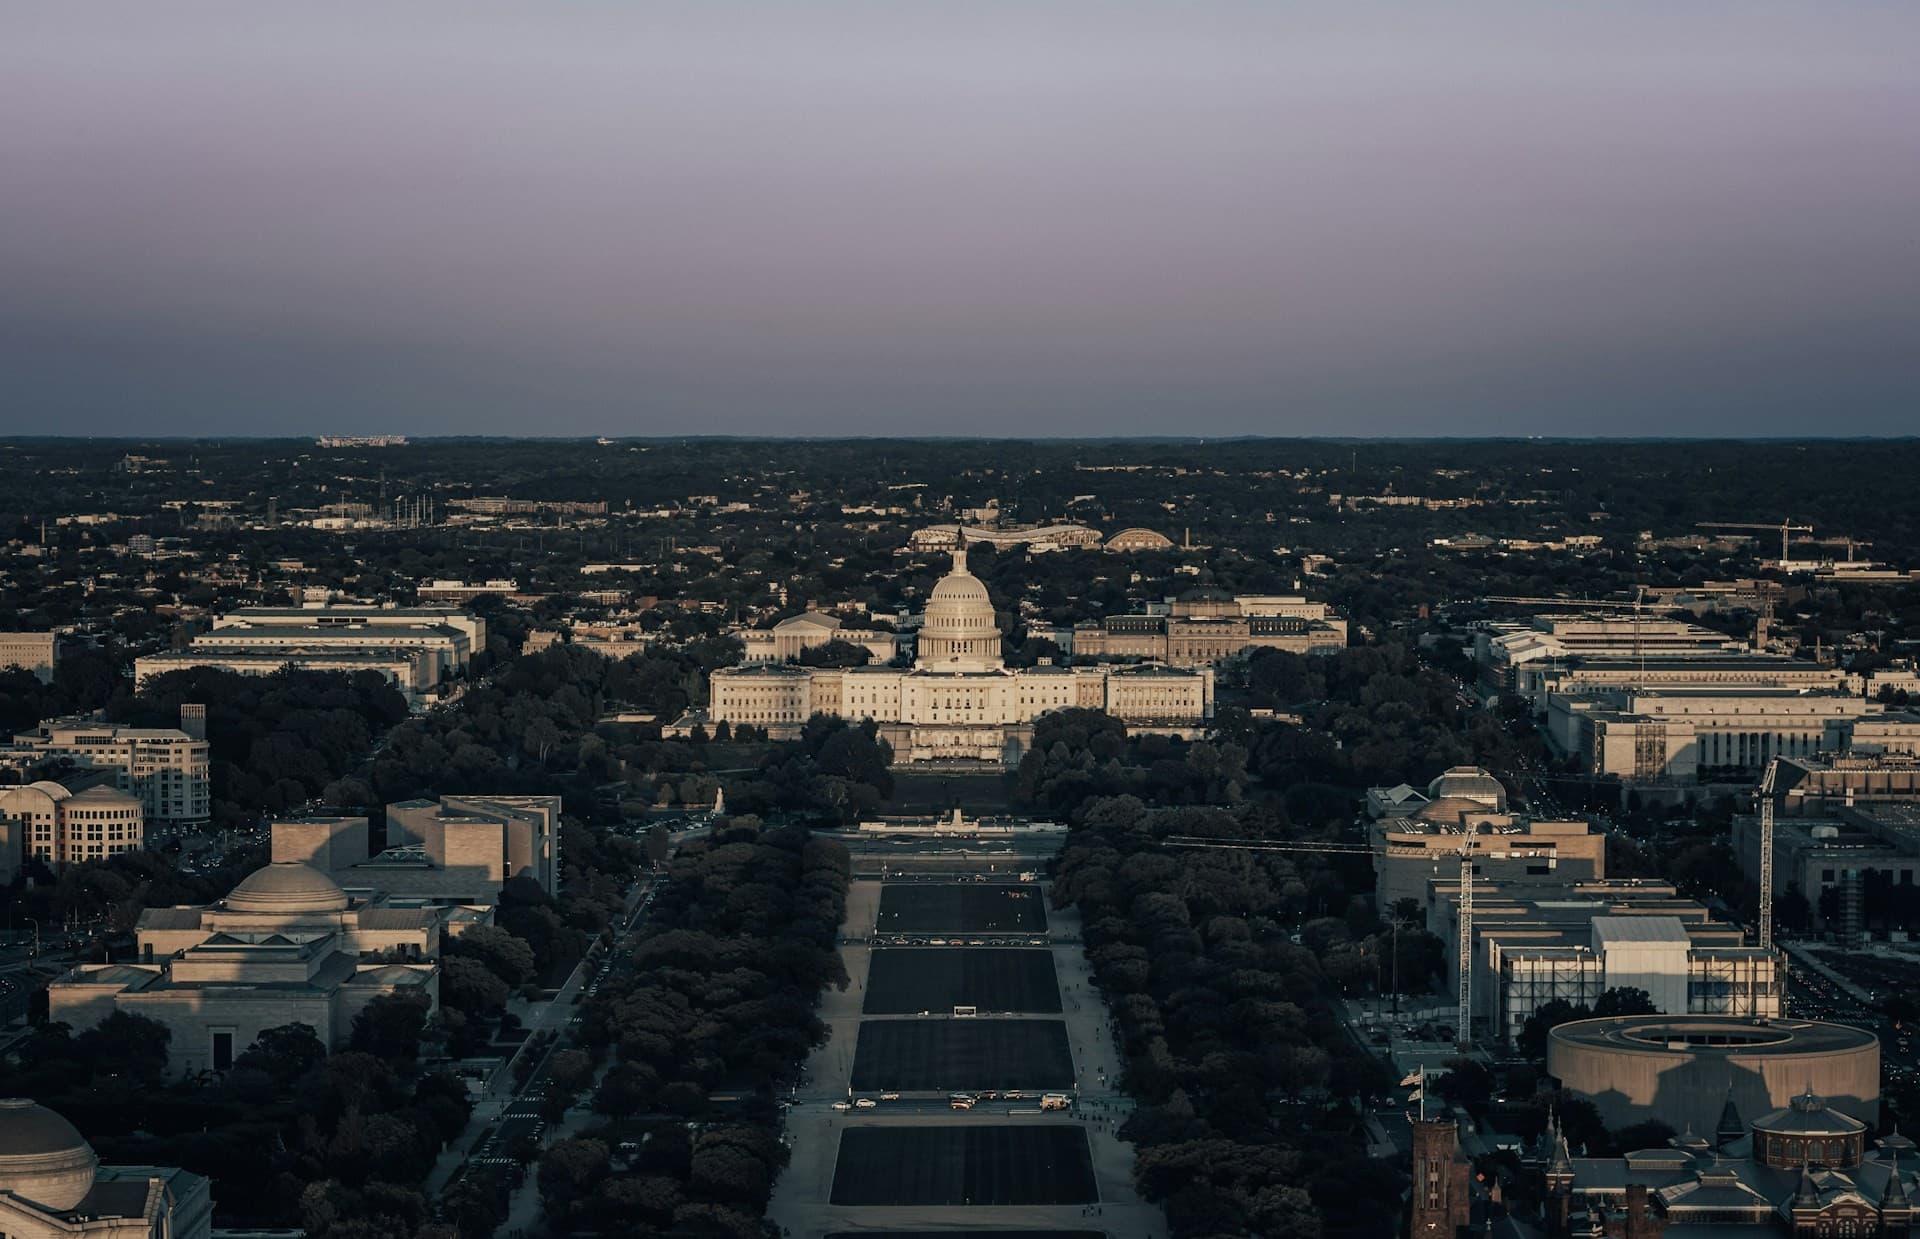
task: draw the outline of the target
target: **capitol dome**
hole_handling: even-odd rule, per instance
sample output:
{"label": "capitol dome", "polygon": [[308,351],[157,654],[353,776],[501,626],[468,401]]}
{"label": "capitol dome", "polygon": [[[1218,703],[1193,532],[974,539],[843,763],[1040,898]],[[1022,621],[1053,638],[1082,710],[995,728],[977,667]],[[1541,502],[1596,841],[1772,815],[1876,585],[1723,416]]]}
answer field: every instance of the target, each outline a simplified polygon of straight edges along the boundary
{"label": "capitol dome", "polygon": [[226,898],[225,907],[230,911],[257,913],[292,914],[344,911],[350,902],[342,888],[325,874],[303,862],[275,862],[255,871],[236,885]]}
{"label": "capitol dome", "polygon": [[919,635],[917,664],[922,668],[936,670],[979,671],[999,670],[1002,666],[1001,643],[992,602],[985,585],[967,570],[964,542],[953,554],[953,569],[935,586],[925,611]]}
{"label": "capitol dome", "polygon": [[77,1207],[94,1186],[98,1157],[78,1130],[63,1117],[27,1098],[0,1099],[0,1189],[56,1212]]}

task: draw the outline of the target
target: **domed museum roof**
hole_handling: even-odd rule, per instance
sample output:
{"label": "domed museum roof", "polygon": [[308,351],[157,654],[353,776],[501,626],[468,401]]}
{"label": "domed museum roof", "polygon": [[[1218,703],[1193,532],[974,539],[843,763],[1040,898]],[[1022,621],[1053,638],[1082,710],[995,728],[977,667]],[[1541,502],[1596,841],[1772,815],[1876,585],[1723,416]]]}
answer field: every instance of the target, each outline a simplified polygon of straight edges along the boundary
{"label": "domed museum roof", "polygon": [[67,1211],[77,1206],[93,1188],[99,1159],[82,1135],[63,1117],[27,1098],[0,1099],[0,1189],[55,1211]]}
{"label": "domed museum roof", "polygon": [[303,862],[274,862],[255,871],[234,887],[223,902],[229,911],[288,914],[341,911],[348,907],[349,901],[341,887],[325,874]]}

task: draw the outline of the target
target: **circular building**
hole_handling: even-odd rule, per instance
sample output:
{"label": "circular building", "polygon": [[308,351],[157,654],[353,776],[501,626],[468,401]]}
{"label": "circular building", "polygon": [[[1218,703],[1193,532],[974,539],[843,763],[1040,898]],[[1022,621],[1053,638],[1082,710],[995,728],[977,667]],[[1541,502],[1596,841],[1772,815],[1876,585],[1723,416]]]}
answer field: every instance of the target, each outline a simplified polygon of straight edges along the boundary
{"label": "circular building", "polygon": [[285,861],[271,863],[253,872],[234,887],[224,901],[227,911],[283,915],[343,911],[349,907],[349,900],[342,888],[325,874],[304,862]]}
{"label": "circular building", "polygon": [[921,669],[977,672],[994,671],[1002,668],[1001,636],[996,623],[994,608],[985,585],[968,571],[964,544],[953,553],[953,569],[937,583],[926,606],[917,644],[917,664]]}
{"label": "circular building", "polygon": [[23,1198],[54,1212],[74,1210],[93,1188],[99,1160],[88,1143],[70,1121],[27,1098],[0,1098],[0,1190]]}
{"label": "circular building", "polygon": [[1791,1110],[1796,1096],[1820,1095],[1824,1107],[1871,1126],[1878,1123],[1881,1046],[1872,1032],[1841,1025],[1799,1020],[1758,1021],[1741,1016],[1645,1015],[1572,1021],[1553,1029],[1548,1040],[1547,1069],[1568,1090],[1593,1102],[1610,1128],[1657,1118],[1679,1131],[1715,1132],[1729,1102],[1747,1119]]}
{"label": "circular building", "polygon": [[1107,541],[1104,549],[1117,552],[1160,551],[1173,549],[1174,544],[1168,537],[1149,529],[1137,527],[1122,530],[1114,534]]}

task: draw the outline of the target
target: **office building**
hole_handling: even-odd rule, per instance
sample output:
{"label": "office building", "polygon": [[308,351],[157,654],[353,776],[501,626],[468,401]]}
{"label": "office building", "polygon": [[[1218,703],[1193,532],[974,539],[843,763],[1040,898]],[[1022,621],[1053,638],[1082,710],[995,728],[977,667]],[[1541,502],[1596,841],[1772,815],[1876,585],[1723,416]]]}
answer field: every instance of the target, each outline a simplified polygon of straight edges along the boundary
{"label": "office building", "polygon": [[1549,694],[1544,731],[1557,751],[1580,757],[1592,772],[1634,782],[1678,784],[1751,780],[1774,757],[1806,757],[1822,755],[1861,722],[1883,712],[1884,707],[1845,689],[1676,686],[1643,691],[1598,689],[1575,695]]}
{"label": "office building", "polygon": [[1208,666],[1264,648],[1303,654],[1339,651],[1347,646],[1347,622],[1326,605],[1297,596],[1233,595],[1200,589],[1148,612],[1108,617],[1075,625],[1066,644],[1076,659],[1137,658],[1183,667]]}
{"label": "office building", "polygon": [[21,857],[32,857],[51,865],[77,863],[142,849],[145,837],[145,812],[140,798],[101,782],[74,781],[77,786],[45,779],[21,786],[0,787],[0,819],[4,819],[4,859],[0,867],[9,880]]}
{"label": "office building", "polygon": [[217,644],[138,657],[135,661],[135,687],[145,686],[153,677],[176,671],[207,667],[245,675],[270,675],[284,669],[351,674],[364,671],[376,672],[394,685],[411,704],[416,704],[441,682],[438,659],[431,650],[379,647],[351,650],[252,652],[228,650]]}
{"label": "office building", "polygon": [[[1907,905],[1920,900],[1920,759],[1839,754],[1830,758],[1785,758],[1777,766],[1773,880],[1776,896],[1794,893],[1804,896],[1815,929],[1839,929],[1853,937],[1868,928],[1881,900]],[[1761,867],[1760,833],[1757,815],[1736,816],[1733,825],[1733,851],[1748,880],[1758,881]],[[1840,891],[1840,925],[1832,924],[1828,912],[1827,892]]]}
{"label": "office building", "polygon": [[1525,816],[1485,811],[1467,811],[1454,820],[1435,820],[1448,811],[1448,801],[1442,798],[1412,816],[1376,819],[1369,827],[1376,881],[1376,901],[1381,910],[1390,910],[1403,900],[1424,901],[1431,882],[1458,879],[1462,849],[1474,854],[1474,872],[1488,880],[1510,885],[1584,883],[1606,878],[1605,835],[1584,821],[1537,821]]}
{"label": "office building", "polygon": [[205,822],[211,815],[210,752],[204,733],[204,707],[190,704],[182,707],[182,728],[132,728],[84,719],[60,719],[44,721],[32,731],[16,734],[7,756],[29,765],[64,760],[80,766],[111,769],[116,787],[139,798],[146,822],[173,824]]}

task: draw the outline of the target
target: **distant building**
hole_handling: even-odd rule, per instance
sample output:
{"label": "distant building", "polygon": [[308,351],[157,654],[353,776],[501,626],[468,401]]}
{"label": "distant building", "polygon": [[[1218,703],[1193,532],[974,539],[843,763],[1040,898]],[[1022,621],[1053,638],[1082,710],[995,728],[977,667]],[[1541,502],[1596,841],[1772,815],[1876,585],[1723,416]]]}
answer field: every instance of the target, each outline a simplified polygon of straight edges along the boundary
{"label": "distant building", "polygon": [[276,821],[271,826],[273,860],[309,864],[350,890],[373,890],[388,896],[430,899],[438,903],[490,907],[497,903],[501,886],[511,878],[526,877],[551,896],[559,893],[561,797],[548,795],[448,796],[398,802],[386,806],[388,848],[370,857],[367,818],[335,817]]}
{"label": "distant building", "polygon": [[[1869,880],[1886,884],[1894,898],[1904,901],[1920,900],[1920,759],[1838,755],[1828,758],[1785,758],[1777,767],[1773,878],[1776,896],[1796,891],[1807,899],[1815,928],[1835,928],[1823,910],[1823,896],[1830,890],[1861,896]],[[1758,818],[1750,814],[1734,817],[1732,848],[1744,875],[1757,882],[1761,856]],[[1858,900],[1842,899],[1842,918],[1856,923],[1839,927],[1856,934],[1863,929],[1864,910]]]}
{"label": "distant building", "polygon": [[13,1239],[209,1239],[213,1217],[209,1179],[177,1168],[142,1166],[104,1166],[83,1136],[62,1116],[26,1098],[0,1099],[0,1234]]}
{"label": "distant building", "polygon": [[[964,526],[964,536],[967,541],[989,545],[998,549],[1020,546],[1035,550],[1046,550],[1099,547],[1103,538],[1099,530],[1068,522],[1022,527]],[[909,538],[910,547],[917,550],[948,550],[960,545],[963,526],[952,524],[936,524],[914,531]]]}
{"label": "distant building", "polygon": [[204,735],[204,706],[183,706],[183,722],[199,730],[124,727],[85,719],[57,719],[42,722],[34,731],[17,734],[7,755],[31,762],[66,759],[80,766],[112,769],[117,788],[139,797],[147,822],[192,823],[205,821],[211,816],[210,749]]}
{"label": "distant building", "polygon": [[759,664],[720,669],[711,676],[710,719],[767,728],[774,736],[792,736],[814,714],[875,722],[898,762],[954,760],[1015,764],[1031,740],[1033,721],[1048,711],[1078,707],[1103,710],[1136,729],[1196,734],[1213,713],[1213,672],[1160,665],[1005,668],[993,605],[984,585],[967,570],[965,548],[957,548],[953,568],[932,593],[919,630],[915,666],[817,669],[778,664]]}
{"label": "distant building", "polygon": [[43,683],[51,683],[58,658],[58,632],[0,632],[0,669],[14,667],[32,673]]}
{"label": "distant building", "polygon": [[1408,1197],[1408,1239],[1460,1239],[1474,1232],[1473,1165],[1459,1149],[1457,1124],[1453,1120],[1416,1118],[1411,1124],[1413,1175]]}
{"label": "distant building", "polygon": [[847,642],[868,650],[873,664],[891,663],[898,651],[896,635],[890,631],[846,628],[838,617],[820,611],[808,611],[782,620],[770,630],[748,630],[739,634],[744,646],[744,661],[748,663],[786,662],[795,660],[806,651],[836,640]]}
{"label": "distant building", "polygon": [[1165,551],[1174,549],[1175,545],[1168,537],[1153,530],[1135,527],[1123,530],[1111,536],[1104,545],[1106,550],[1116,552]]}
{"label": "distant building", "polygon": [[380,607],[345,604],[325,604],[297,608],[250,607],[238,609],[216,618],[210,631],[197,635],[187,649],[145,656],[135,661],[136,685],[167,672],[205,666],[246,674],[270,674],[284,666],[315,671],[374,671],[388,678],[413,702],[448,678],[466,671],[474,652],[486,648],[486,620],[452,606]]}
{"label": "distant building", "polygon": [[1076,624],[1069,643],[1075,658],[1139,658],[1185,667],[1207,666],[1266,647],[1304,654],[1336,651],[1347,647],[1347,624],[1329,606],[1297,596],[1231,595],[1202,589],[1168,601],[1163,613],[1152,612],[1117,616]]}
{"label": "distant building", "polygon": [[181,1075],[226,1071],[263,1031],[297,1022],[309,1025],[330,1050],[346,1044],[355,1016],[378,996],[419,992],[437,1006],[442,909],[386,906],[378,899],[355,901],[333,880],[307,864],[276,861],[246,877],[223,899],[205,907],[150,908],[141,913],[136,930],[138,962],[78,965],[48,985],[49,1018],[83,1031],[118,1010],[152,1019],[169,1028],[169,1067]]}
{"label": "distant building", "polygon": [[1635,782],[1680,784],[1751,779],[1774,757],[1815,757],[1828,752],[1863,721],[1883,712],[1884,707],[1845,690],[1684,685],[1645,690],[1593,690],[1578,694],[1550,694],[1544,731],[1557,751],[1582,758],[1591,772]]}
{"label": "distant building", "polygon": [[441,579],[421,583],[416,589],[416,596],[423,600],[454,602],[468,602],[483,596],[513,597],[521,592],[517,580],[502,578],[473,583]]}

